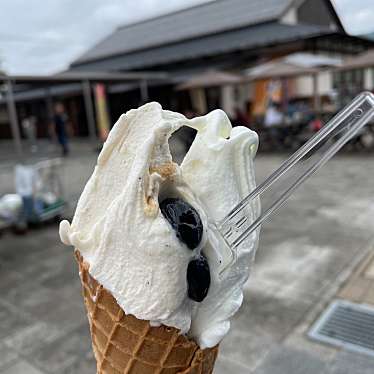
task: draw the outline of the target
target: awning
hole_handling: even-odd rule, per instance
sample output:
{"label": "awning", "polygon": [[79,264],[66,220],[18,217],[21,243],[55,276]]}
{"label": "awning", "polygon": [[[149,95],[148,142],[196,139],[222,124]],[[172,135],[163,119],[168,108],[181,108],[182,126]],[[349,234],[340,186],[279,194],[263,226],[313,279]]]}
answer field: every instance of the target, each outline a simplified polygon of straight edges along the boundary
{"label": "awning", "polygon": [[248,71],[247,80],[252,81],[259,80],[272,79],[289,78],[306,75],[312,75],[316,74],[322,70],[316,67],[309,67],[298,65],[288,62],[281,60],[277,61],[271,62],[263,64]]}
{"label": "awning", "polygon": [[338,70],[344,70],[361,69],[365,68],[374,67],[374,49],[372,49],[368,51],[361,54],[356,57],[352,57],[345,60],[343,64]]}
{"label": "awning", "polygon": [[201,73],[191,77],[181,84],[176,87],[177,90],[185,90],[197,88],[203,88],[219,86],[239,84],[245,82],[245,77],[240,75],[226,72],[218,71],[206,71],[208,72]]}

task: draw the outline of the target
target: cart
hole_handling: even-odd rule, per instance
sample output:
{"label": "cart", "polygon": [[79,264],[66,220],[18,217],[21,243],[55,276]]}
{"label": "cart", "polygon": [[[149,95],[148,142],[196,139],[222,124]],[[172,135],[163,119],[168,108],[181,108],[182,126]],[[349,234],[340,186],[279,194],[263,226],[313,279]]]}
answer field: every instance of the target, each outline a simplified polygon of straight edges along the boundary
{"label": "cart", "polygon": [[23,203],[23,210],[24,218],[27,223],[35,224],[44,222],[48,220],[56,219],[60,219],[64,212],[67,206],[64,196],[63,188],[60,176],[60,170],[63,162],[58,158],[40,161],[32,165],[28,165],[20,164],[15,167],[16,192],[22,197]]}

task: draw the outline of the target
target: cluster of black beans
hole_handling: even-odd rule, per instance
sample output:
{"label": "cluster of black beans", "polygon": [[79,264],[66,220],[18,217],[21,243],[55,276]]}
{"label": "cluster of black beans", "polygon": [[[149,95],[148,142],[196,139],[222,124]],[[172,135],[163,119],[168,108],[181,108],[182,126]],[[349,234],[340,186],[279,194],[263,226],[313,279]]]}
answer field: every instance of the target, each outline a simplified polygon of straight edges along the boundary
{"label": "cluster of black beans", "polygon": [[[163,215],[174,229],[179,240],[185,244],[191,250],[197,249],[202,239],[203,233],[203,225],[200,217],[195,208],[180,198],[165,198],[160,204],[160,209]],[[209,265],[207,260],[203,253],[199,253],[192,258],[188,265],[187,270],[188,297],[197,302],[202,302],[207,295],[211,281]]]}

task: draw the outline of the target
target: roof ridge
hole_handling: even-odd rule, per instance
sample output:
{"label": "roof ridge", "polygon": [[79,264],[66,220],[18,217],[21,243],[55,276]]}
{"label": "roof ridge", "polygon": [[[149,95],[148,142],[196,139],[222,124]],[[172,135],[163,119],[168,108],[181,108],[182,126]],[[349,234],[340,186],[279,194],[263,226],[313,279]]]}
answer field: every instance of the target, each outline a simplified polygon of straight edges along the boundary
{"label": "roof ridge", "polygon": [[[151,46],[146,48],[141,47],[126,51],[126,53],[132,53],[144,50],[162,47],[172,45],[177,43],[191,41],[195,40],[212,35],[211,33],[206,33],[208,34],[203,34],[198,36],[188,37],[179,40],[164,44],[160,44]],[[247,28],[256,25],[245,26],[242,25],[240,26],[225,30],[221,30],[214,33],[214,35],[225,34],[223,33],[235,31]],[[77,59],[70,64],[72,65],[89,62],[96,60],[98,58],[89,58],[81,60],[81,58]],[[99,57],[98,59],[104,59],[114,57],[123,53],[124,52],[117,52],[110,55],[104,55]],[[256,24],[257,25],[262,25],[276,23],[276,19],[268,19],[270,20],[263,21]],[[295,25],[286,25],[293,27]],[[218,0],[216,1],[222,1]],[[311,25],[314,26],[316,25]]]}
{"label": "roof ridge", "polygon": [[154,16],[152,16],[149,18],[143,19],[125,24],[119,26],[114,30],[120,30],[129,27],[145,23],[151,21],[159,19],[183,12],[188,10],[197,8],[205,6],[212,3],[228,1],[230,0],[207,0],[205,1],[197,4],[172,11]]}
{"label": "roof ridge", "polygon": [[[221,32],[223,32],[266,22],[279,20],[287,10],[296,0],[264,0],[265,5],[264,8],[252,5],[250,4],[261,4],[262,0],[251,1],[253,0],[216,0],[214,1],[208,1],[175,11],[124,25],[118,27],[104,38],[99,41],[76,59],[72,64],[121,53],[128,52],[131,50],[149,48],[178,42]],[[174,27],[172,21],[176,19],[180,21],[186,26],[184,32],[182,27],[174,33],[169,31]],[[199,18],[201,22],[203,16],[207,18],[207,22],[202,22],[202,26],[197,27],[198,31],[191,24],[195,17]],[[155,27],[159,32],[144,39],[144,30],[149,33],[150,28]],[[240,12],[240,17],[234,9],[233,4],[237,5],[240,9],[248,10],[248,12]],[[124,38],[126,42],[119,41],[118,36],[125,34],[131,35]],[[144,40],[139,41],[139,45],[135,45],[135,40],[140,35]],[[225,12],[229,12],[234,18],[233,19],[224,17]],[[117,47],[112,46],[113,40],[117,43]],[[217,15],[222,18],[217,19]],[[165,29],[168,33],[162,31]]]}

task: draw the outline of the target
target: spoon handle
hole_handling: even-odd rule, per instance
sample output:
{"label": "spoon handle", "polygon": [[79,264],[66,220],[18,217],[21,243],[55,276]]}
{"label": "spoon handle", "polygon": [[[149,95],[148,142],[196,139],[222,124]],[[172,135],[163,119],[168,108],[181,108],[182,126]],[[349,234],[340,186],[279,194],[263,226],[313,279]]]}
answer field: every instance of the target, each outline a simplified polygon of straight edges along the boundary
{"label": "spoon handle", "polygon": [[[305,144],[291,156],[262,183],[245,198],[216,226],[235,256],[237,247],[257,228],[275,212],[293,193],[303,183],[320,168],[334,155],[374,117],[374,95],[369,92],[363,92],[335,116]],[[262,212],[254,221],[247,215],[248,208],[253,200],[261,197]]]}

